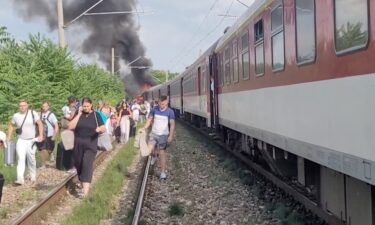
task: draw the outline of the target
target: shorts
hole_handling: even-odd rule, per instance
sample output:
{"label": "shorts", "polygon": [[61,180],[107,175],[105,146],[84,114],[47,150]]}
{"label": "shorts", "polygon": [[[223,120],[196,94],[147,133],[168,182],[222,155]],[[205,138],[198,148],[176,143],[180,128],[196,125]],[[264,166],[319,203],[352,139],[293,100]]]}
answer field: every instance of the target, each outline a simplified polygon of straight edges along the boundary
{"label": "shorts", "polygon": [[168,146],[168,135],[160,135],[152,134],[151,132],[148,144],[155,145],[155,149],[158,150],[166,150]]}
{"label": "shorts", "polygon": [[55,141],[52,140],[52,137],[46,137],[43,141],[39,143],[37,141],[36,144],[39,151],[42,150],[44,150],[53,151],[55,146]]}

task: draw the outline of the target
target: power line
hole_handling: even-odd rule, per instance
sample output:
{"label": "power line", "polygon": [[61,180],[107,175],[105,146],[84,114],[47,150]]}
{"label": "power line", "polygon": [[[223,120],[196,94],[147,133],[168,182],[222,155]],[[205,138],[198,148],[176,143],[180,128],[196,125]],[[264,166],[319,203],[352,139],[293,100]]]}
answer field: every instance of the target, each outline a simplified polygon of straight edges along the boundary
{"label": "power line", "polygon": [[[200,44],[212,34],[217,29],[218,29],[223,22],[224,21],[224,17],[222,17],[218,24],[211,30],[201,39],[194,45],[190,48],[189,49],[180,59],[179,58],[175,64],[174,63],[171,69],[172,70],[187,56]],[[235,0],[232,0],[231,4],[230,4],[225,13],[226,14],[228,14],[233,5],[234,1]]]}
{"label": "power line", "polygon": [[207,19],[210,13],[212,12],[219,0],[214,0],[214,1],[209,10],[202,21],[201,22],[198,27],[196,31],[196,32],[193,33],[189,39],[188,38],[187,44],[185,44],[182,50],[174,57],[170,60],[171,64],[174,60],[179,60],[181,56],[187,49],[186,45],[187,46],[189,46],[197,35],[199,31],[200,31],[202,26]]}

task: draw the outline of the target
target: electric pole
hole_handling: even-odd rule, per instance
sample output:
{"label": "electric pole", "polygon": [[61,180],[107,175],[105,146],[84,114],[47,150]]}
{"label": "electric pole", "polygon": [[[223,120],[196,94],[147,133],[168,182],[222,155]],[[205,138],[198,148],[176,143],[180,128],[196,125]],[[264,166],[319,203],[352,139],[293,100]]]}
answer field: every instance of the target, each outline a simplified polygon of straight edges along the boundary
{"label": "electric pole", "polygon": [[57,5],[58,23],[58,28],[59,44],[60,48],[64,48],[65,46],[64,28],[64,24],[63,7],[63,0],[57,0]]}
{"label": "electric pole", "polygon": [[111,72],[113,76],[114,74],[115,61],[114,48],[112,48],[112,49],[112,69]]}

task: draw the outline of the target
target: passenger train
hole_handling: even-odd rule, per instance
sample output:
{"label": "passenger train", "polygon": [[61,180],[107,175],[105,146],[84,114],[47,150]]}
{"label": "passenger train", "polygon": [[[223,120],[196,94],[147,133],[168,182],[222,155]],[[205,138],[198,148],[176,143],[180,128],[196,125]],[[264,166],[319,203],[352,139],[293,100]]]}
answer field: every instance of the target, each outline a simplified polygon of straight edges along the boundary
{"label": "passenger train", "polygon": [[280,177],[297,180],[302,185],[316,190],[315,196],[320,206],[340,219],[343,223],[357,225],[375,224],[375,93],[375,0],[256,0],[227,32],[181,74],[167,83],[150,88],[145,94],[145,99],[156,100],[162,95],[169,95],[170,105],[180,117],[184,118],[201,127],[206,127],[218,131],[229,146],[266,165],[269,170]]}

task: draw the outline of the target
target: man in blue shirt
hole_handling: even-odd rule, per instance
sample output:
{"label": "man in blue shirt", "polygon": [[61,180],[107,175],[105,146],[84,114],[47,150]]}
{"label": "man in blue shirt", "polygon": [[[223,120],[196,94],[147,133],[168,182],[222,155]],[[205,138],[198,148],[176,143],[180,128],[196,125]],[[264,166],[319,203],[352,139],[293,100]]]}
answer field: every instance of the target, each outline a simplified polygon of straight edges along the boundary
{"label": "man in blue shirt", "polygon": [[159,101],[159,105],[151,110],[150,114],[143,129],[148,129],[152,125],[152,132],[151,130],[148,146],[151,150],[153,155],[157,155],[155,151],[159,152],[160,160],[161,171],[160,178],[165,180],[167,176],[166,173],[166,152],[167,144],[170,144],[172,142],[175,131],[175,115],[173,110],[168,107],[168,100],[167,96],[161,96]]}

